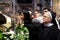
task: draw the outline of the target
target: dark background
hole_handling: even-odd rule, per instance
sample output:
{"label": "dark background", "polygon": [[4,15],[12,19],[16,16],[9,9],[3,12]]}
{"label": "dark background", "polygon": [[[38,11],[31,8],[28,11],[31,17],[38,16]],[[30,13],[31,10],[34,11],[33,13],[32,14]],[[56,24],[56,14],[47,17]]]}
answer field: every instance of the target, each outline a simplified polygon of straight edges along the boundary
{"label": "dark background", "polygon": [[32,0],[17,0],[18,3],[32,3]]}

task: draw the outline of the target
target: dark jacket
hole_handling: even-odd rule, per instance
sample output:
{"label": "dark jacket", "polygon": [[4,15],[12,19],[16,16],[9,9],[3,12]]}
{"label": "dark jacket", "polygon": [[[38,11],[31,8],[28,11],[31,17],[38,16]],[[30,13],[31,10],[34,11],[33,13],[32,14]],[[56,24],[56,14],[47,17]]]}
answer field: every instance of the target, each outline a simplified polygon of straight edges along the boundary
{"label": "dark jacket", "polygon": [[30,40],[38,40],[38,29],[39,23],[38,25],[34,23],[35,24],[32,23],[30,24],[29,24],[24,25],[28,28],[29,32],[29,36]]}

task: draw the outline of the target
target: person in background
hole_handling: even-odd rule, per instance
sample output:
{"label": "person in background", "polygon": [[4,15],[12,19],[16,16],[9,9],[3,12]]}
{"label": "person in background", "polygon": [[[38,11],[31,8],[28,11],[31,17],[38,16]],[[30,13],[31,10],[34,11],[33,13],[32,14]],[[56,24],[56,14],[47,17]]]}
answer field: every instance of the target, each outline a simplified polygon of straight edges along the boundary
{"label": "person in background", "polygon": [[35,36],[37,36],[36,32],[36,28],[32,25],[32,19],[31,14],[27,11],[26,11],[22,14],[24,14],[24,26],[28,28],[29,32],[29,39],[32,40],[37,40],[38,37]]}
{"label": "person in background", "polygon": [[17,18],[16,16],[17,24],[19,24],[17,23],[23,24],[23,21],[24,17],[23,13],[18,13]]}
{"label": "person in background", "polygon": [[[16,39],[19,40],[29,40],[29,32],[27,28],[24,23],[26,22],[24,22],[25,18],[24,14],[20,12],[18,12],[17,19],[16,31],[16,35],[17,35]],[[27,19],[28,19],[28,18],[27,17]]]}
{"label": "person in background", "polygon": [[43,23],[43,17],[41,13],[37,11],[35,11],[34,14],[34,19],[33,17],[32,22],[39,23],[37,22],[42,23]]}

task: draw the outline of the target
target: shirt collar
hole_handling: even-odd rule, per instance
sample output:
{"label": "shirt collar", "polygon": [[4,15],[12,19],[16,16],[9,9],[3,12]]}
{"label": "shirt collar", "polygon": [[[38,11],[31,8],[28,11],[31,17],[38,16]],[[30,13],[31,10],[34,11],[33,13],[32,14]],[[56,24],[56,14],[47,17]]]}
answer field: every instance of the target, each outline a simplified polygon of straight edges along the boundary
{"label": "shirt collar", "polygon": [[45,24],[43,25],[49,27],[53,25],[53,23],[47,23],[49,24]]}

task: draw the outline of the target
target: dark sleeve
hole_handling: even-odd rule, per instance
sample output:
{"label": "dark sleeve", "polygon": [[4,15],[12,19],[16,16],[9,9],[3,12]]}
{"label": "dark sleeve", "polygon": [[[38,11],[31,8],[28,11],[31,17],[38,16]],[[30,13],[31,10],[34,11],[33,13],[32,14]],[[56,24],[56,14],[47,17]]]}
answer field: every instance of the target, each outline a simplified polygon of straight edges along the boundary
{"label": "dark sleeve", "polygon": [[44,28],[43,23],[34,23],[36,22],[29,24],[25,24],[25,27],[30,28]]}

